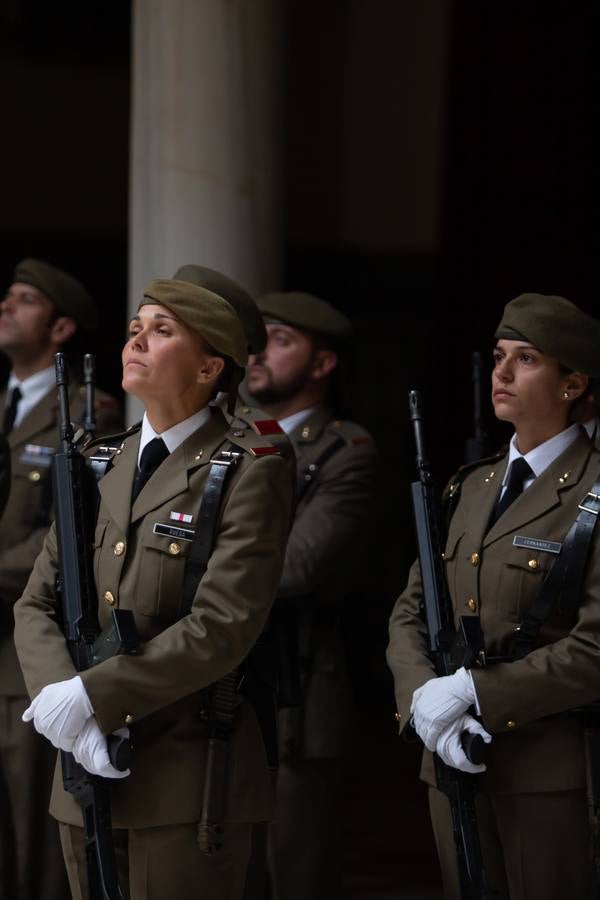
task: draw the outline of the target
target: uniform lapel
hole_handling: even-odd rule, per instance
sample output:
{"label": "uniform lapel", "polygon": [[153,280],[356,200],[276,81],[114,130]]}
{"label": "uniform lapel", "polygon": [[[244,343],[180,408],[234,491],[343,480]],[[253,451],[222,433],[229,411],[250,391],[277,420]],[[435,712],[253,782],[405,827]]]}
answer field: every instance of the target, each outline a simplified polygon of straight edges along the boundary
{"label": "uniform lapel", "polygon": [[314,446],[318,441],[331,418],[331,412],[322,406],[316,410],[306,419],[302,422],[289,434],[296,456],[298,470],[301,470],[304,464],[308,461],[308,457],[312,454],[314,455]]}
{"label": "uniform lapel", "polygon": [[13,429],[8,436],[8,441],[11,448],[17,447],[22,444],[29,443],[36,434],[54,428],[56,429],[56,438],[58,442],[57,417],[57,402],[55,389],[51,389],[36,405],[27,415],[18,426]]}
{"label": "uniform lapel", "polygon": [[588,464],[589,458],[594,448],[587,435],[582,432],[577,438],[506,511],[493,526],[485,536],[483,543],[484,547],[507,534],[519,530],[525,525],[543,515],[561,503],[561,493],[573,490],[579,482]]}
{"label": "uniform lapel", "polygon": [[[131,510],[131,522],[133,523],[143,517],[152,510],[161,506],[171,498],[187,491],[191,471],[209,464],[214,453],[223,440],[229,426],[220,410],[212,409],[211,420],[188,438],[165,460],[157,471],[146,483],[139,494]],[[130,494],[133,475],[132,471],[130,486]]]}
{"label": "uniform lapel", "polygon": [[500,489],[506,470],[508,462],[508,453],[505,456],[490,464],[490,468],[481,470],[480,478],[482,490],[477,496],[477,502],[474,509],[469,509],[469,529],[474,535],[481,536],[485,535]]}

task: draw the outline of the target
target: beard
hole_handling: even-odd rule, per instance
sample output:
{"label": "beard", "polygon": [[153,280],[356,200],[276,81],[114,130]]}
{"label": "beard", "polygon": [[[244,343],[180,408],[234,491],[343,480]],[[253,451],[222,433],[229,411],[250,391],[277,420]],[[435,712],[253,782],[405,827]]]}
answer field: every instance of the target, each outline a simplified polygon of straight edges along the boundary
{"label": "beard", "polygon": [[306,363],[301,370],[286,377],[276,380],[272,372],[268,367],[261,365],[266,377],[265,381],[261,387],[253,390],[248,387],[248,391],[258,404],[267,407],[273,404],[284,402],[292,398],[304,388],[312,369],[313,363],[312,357]]}

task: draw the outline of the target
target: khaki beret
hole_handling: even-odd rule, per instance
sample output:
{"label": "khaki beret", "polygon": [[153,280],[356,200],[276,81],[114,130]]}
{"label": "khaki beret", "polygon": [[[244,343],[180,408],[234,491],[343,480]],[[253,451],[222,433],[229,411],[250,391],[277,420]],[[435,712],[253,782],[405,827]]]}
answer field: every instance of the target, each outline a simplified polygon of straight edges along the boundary
{"label": "khaki beret", "polygon": [[245,336],[240,320],[232,307],[226,300],[209,290],[185,281],[170,279],[155,279],[145,288],[143,299],[139,306],[151,303],[159,304],[167,308],[192,329],[200,333],[214,349],[231,358],[242,369],[247,363],[247,349]]}
{"label": "khaki beret", "polygon": [[207,289],[226,300],[234,309],[241,321],[246,337],[249,353],[260,353],[267,344],[267,335],[263,319],[253,298],[240,286],[232,280],[218,272],[207,267],[191,264],[180,267],[173,276],[174,279],[188,282]]}
{"label": "khaki beret", "polygon": [[278,321],[296,328],[332,338],[338,341],[345,341],[350,338],[352,331],[351,323],[346,317],[328,302],[311,294],[302,292],[274,292],[257,299],[257,305],[266,321]]}
{"label": "khaki beret", "polygon": [[13,277],[13,282],[29,284],[41,291],[52,301],[56,310],[59,314],[71,317],[82,331],[93,332],[97,328],[98,315],[96,307],[91,296],[84,286],[75,278],[69,274],[41,260],[26,258],[17,264]]}
{"label": "khaki beret", "polygon": [[579,371],[591,377],[600,377],[600,324],[568,300],[560,296],[527,293],[519,296],[505,305],[504,314],[494,336],[498,339],[525,339],[542,352],[556,359],[560,364],[573,371]]}

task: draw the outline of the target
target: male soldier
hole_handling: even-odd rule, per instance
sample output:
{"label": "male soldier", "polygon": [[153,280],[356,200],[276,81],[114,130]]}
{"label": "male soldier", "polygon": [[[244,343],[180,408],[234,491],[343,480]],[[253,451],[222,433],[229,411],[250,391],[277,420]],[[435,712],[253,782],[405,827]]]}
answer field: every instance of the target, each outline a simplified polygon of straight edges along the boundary
{"label": "male soldier", "polygon": [[351,333],[350,321],[328,303],[307,293],[272,293],[257,301],[267,326],[268,342],[265,350],[251,358],[248,373],[248,391],[289,435],[297,456],[297,510],[288,545],[278,601],[281,634],[291,634],[293,641],[284,652],[299,659],[302,701],[300,716],[294,720],[291,709],[283,710],[280,719],[280,756],[275,819],[270,831],[269,864],[275,900],[335,900],[341,892],[341,839],[337,809],[341,783],[340,760],[347,754],[351,738],[351,692],[345,664],[340,623],[342,600],[348,595],[366,540],[367,525],[373,496],[374,450],[368,434],[356,424],[336,419],[331,407],[340,353]]}
{"label": "male soldier", "polygon": [[[10,895],[22,900],[64,900],[67,888],[56,826],[47,813],[52,771],[55,757],[49,744],[21,722],[21,715],[29,702],[13,644],[13,605],[23,591],[49,525],[51,496],[50,472],[53,453],[58,444],[57,406],[53,355],[79,332],[88,333],[94,331],[98,313],[88,292],[74,277],[39,260],[25,259],[17,265],[12,282],[0,306],[0,349],[8,356],[12,367],[7,389],[0,394],[0,410],[4,410],[3,431],[10,447],[12,474],[10,495],[0,525],[0,786],[10,796],[10,808],[0,824],[3,847],[15,846],[17,884]],[[99,434],[117,430],[122,424],[116,400],[98,392],[95,415]],[[84,411],[85,389],[75,387],[71,394],[73,421],[81,421]],[[3,873],[5,880],[12,860],[4,858]]]}

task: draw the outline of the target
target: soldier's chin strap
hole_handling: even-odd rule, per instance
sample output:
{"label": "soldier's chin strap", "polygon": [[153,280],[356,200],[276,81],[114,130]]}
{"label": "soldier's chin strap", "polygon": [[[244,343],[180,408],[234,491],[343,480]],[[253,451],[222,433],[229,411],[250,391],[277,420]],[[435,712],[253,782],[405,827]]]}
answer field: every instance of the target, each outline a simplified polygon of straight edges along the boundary
{"label": "soldier's chin strap", "polygon": [[566,536],[559,556],[555,560],[544,581],[537,597],[525,616],[512,641],[510,659],[521,659],[536,648],[539,634],[544,624],[555,609],[563,616],[574,618],[578,608],[588,555],[600,511],[600,479],[598,479],[579,505],[579,513]]}

